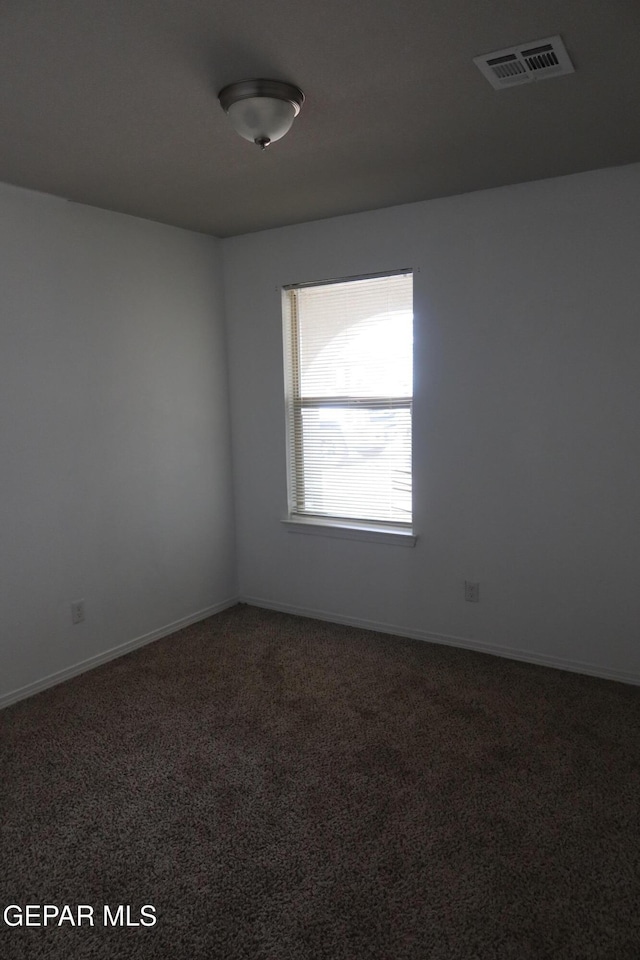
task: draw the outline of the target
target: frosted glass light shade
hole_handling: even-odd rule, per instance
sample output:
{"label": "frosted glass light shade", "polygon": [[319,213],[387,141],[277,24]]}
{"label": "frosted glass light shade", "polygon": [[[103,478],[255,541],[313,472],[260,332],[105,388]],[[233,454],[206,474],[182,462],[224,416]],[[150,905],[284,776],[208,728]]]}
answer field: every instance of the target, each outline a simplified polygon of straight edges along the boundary
{"label": "frosted glass light shade", "polygon": [[267,97],[250,97],[236,102],[229,107],[227,114],[235,130],[246,140],[259,143],[266,141],[272,142],[280,139],[289,131],[293,123],[296,113],[294,106],[290,101],[280,100]]}
{"label": "frosted glass light shade", "polygon": [[304,101],[304,94],[296,87],[283,81],[262,80],[247,80],[226,86],[219,93],[219,100],[235,129],[244,139],[254,142],[263,149],[272,142],[281,138],[288,132]]}

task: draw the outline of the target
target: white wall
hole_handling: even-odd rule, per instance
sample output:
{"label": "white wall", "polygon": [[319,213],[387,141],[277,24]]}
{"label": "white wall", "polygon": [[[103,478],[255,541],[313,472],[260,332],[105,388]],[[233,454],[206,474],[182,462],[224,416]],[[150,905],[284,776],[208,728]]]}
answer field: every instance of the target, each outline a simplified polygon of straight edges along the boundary
{"label": "white wall", "polygon": [[[240,591],[249,601],[341,620],[370,623],[415,636],[435,635],[564,666],[640,680],[640,395],[640,165],[634,165],[248,235],[224,241]],[[285,452],[280,285],[349,275],[413,266],[416,310],[415,517],[419,540],[415,549],[289,533],[280,522],[286,511]],[[463,601],[463,580],[480,580],[481,603]]]}
{"label": "white wall", "polygon": [[[0,203],[0,703],[37,688],[39,683],[124,644],[156,634],[230,600],[236,593],[232,498],[220,243],[213,239],[2,185]],[[69,601],[86,600],[86,621],[71,625]]]}

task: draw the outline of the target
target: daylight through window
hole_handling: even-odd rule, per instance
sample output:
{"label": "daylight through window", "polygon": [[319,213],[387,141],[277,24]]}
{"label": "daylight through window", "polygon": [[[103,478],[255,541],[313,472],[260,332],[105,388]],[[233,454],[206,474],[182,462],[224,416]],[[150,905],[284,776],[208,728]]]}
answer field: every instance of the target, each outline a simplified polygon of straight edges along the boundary
{"label": "daylight through window", "polygon": [[411,528],[412,515],[411,441],[413,366],[413,297],[412,274],[407,272],[326,283],[288,287],[284,290],[287,419],[288,435],[289,510],[291,518],[324,518],[359,523]]}

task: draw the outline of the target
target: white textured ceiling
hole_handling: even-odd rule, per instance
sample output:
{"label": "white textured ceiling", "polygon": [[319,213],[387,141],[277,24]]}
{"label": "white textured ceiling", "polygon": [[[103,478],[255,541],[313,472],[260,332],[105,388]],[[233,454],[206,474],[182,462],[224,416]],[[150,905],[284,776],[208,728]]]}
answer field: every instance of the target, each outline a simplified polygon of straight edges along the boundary
{"label": "white textured ceiling", "polygon": [[[0,2],[0,180],[104,207],[221,236],[640,160],[640,2],[634,0],[296,0],[16,0]],[[284,79],[300,86],[308,98],[290,134],[263,153],[236,135],[218,104],[215,93],[227,83],[254,77]],[[472,63],[473,56],[560,33],[577,70],[570,76],[495,92]]]}

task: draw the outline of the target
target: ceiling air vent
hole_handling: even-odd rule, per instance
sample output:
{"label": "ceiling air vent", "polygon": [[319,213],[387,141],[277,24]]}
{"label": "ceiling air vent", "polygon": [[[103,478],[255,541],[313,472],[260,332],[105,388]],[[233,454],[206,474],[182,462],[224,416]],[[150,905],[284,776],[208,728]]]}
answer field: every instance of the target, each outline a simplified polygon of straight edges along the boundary
{"label": "ceiling air vent", "polygon": [[547,39],[535,41],[474,58],[473,61],[495,89],[501,89],[507,87],[573,73],[574,69],[560,36],[556,36]]}

